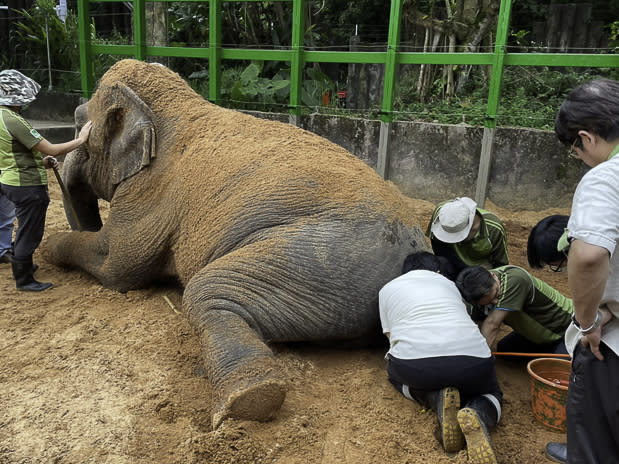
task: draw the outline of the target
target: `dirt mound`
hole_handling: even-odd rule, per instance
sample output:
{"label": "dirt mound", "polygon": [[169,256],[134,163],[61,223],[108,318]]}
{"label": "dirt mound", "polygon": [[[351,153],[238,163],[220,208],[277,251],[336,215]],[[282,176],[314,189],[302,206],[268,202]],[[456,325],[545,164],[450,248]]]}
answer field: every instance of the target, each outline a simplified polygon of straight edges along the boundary
{"label": "dirt mound", "polygon": [[[121,294],[101,287],[93,278],[79,271],[67,271],[48,264],[37,253],[38,280],[54,282],[54,289],[38,294],[16,292],[8,265],[0,265],[0,347],[2,359],[0,366],[0,463],[7,463],[183,463],[244,464],[281,462],[287,464],[466,463],[464,450],[451,458],[445,455],[434,436],[436,417],[403,397],[388,383],[384,358],[385,348],[340,350],[304,345],[274,346],[274,350],[291,388],[276,419],[267,423],[228,421],[217,431],[210,431],[210,388],[203,374],[198,340],[187,322],[176,312],[181,304],[181,289],[170,287],[157,287]],[[498,374],[505,395],[503,419],[492,435],[500,462],[515,464],[546,461],[542,454],[547,441],[565,441],[565,434],[550,432],[534,420],[529,403],[529,381],[524,362],[498,360]],[[511,262],[526,267],[527,232],[543,216],[554,213],[568,214],[568,210],[511,213],[487,203],[486,207],[506,220]],[[60,191],[54,179],[50,180],[51,207],[48,214],[46,234],[69,229],[63,212]],[[567,276],[543,270],[532,273],[567,294]],[[429,210],[425,201],[418,210]]]}

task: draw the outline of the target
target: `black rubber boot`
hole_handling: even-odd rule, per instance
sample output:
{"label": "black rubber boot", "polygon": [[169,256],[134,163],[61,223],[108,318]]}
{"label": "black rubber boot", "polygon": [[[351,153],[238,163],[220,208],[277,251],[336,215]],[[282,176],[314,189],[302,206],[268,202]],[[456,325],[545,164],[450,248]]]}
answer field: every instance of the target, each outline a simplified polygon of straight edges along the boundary
{"label": "black rubber boot", "polygon": [[[0,263],[8,263],[10,264],[13,260],[13,255],[11,251],[8,251],[0,257]],[[34,274],[39,268],[38,264],[33,264],[32,267],[32,273]]]}
{"label": "black rubber boot", "polygon": [[464,436],[457,419],[457,414],[460,407],[460,397],[458,389],[451,387],[447,387],[439,391],[430,393],[427,397],[427,401],[429,405],[437,414],[439,422],[439,430],[440,440],[445,451],[449,453],[454,453],[461,450],[464,446]]}
{"label": "black rubber boot", "polygon": [[567,445],[564,443],[553,442],[549,442],[546,446],[546,455],[550,460],[564,464],[567,463]]}
{"label": "black rubber boot", "polygon": [[495,426],[498,421],[498,412],[492,403],[487,399],[483,397],[478,397],[467,403],[466,407],[460,410],[457,415],[458,422],[465,437],[466,441],[468,456],[468,462],[474,464],[499,464],[491,442],[489,430]]}
{"label": "black rubber boot", "polygon": [[34,269],[33,268],[32,256],[25,258],[18,258],[14,256],[11,264],[13,273],[16,283],[16,289],[23,291],[42,291],[52,287],[52,283],[44,283],[36,281],[33,276]]}

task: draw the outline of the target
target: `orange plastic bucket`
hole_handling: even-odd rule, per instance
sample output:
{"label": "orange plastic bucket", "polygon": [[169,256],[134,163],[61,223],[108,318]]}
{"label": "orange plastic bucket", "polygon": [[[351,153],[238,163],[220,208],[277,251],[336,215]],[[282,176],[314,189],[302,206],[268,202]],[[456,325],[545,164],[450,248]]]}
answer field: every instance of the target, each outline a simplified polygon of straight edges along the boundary
{"label": "orange plastic bucket", "polygon": [[528,362],[527,370],[531,378],[531,406],[534,417],[541,423],[554,431],[566,432],[566,412],[567,396],[571,367],[571,361],[551,358],[539,358]]}

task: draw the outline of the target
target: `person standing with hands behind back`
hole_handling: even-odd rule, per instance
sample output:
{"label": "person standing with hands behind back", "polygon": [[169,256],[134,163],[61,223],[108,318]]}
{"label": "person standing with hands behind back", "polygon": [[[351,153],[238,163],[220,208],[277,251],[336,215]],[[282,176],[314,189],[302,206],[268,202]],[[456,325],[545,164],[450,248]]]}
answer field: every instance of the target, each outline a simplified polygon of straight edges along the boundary
{"label": "person standing with hands behind back", "polygon": [[20,114],[23,106],[35,100],[40,88],[39,84],[16,70],[2,70],[0,74],[0,190],[14,205],[18,224],[11,263],[17,289],[24,291],[42,291],[52,287],[52,283],[41,283],[34,279],[32,258],[43,237],[46,213],[50,199],[48,195],[46,168],[55,168],[58,163],[54,156],[61,155],[73,150],[87,141],[92,123],[88,122],[84,125],[77,138],[71,141],[57,144],[51,143],[41,136]]}
{"label": "person standing with hands behind back", "polygon": [[[570,464],[619,463],[619,248],[619,97],[619,82],[606,79],[598,79],[581,85],[568,94],[556,117],[555,131],[560,141],[570,148],[570,155],[582,160],[592,169],[583,176],[574,195],[568,227],[568,238],[571,242],[568,263],[568,281],[574,304],[574,321],[567,330],[565,340],[573,359],[567,403],[567,460]],[[564,457],[559,449],[554,449],[556,456]]]}

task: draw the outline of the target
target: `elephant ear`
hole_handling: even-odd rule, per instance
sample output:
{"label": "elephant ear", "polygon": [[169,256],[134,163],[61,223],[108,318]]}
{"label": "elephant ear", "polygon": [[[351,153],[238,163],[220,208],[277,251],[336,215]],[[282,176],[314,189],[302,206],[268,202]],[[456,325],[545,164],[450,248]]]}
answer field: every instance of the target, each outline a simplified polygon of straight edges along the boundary
{"label": "elephant ear", "polygon": [[149,164],[156,155],[156,133],[153,114],[151,110],[138,96],[133,90],[122,84],[117,83],[103,89],[101,97],[105,114],[103,119],[104,131],[105,156],[109,164],[109,174],[112,185],[116,185],[126,179],[136,174]]}

